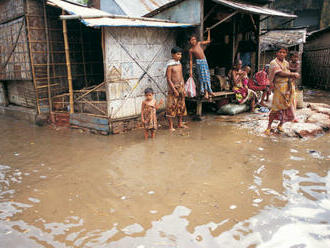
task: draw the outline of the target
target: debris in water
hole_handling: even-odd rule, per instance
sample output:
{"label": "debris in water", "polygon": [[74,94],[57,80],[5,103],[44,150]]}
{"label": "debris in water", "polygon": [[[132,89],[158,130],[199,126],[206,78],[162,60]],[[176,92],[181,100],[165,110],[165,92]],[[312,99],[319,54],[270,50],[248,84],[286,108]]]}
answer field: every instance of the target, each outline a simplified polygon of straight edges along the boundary
{"label": "debris in water", "polygon": [[290,159],[293,160],[298,161],[302,161],[306,159],[303,158],[294,156],[290,156]]}
{"label": "debris in water", "polygon": [[203,240],[202,236],[200,235],[199,234],[196,238],[196,240],[200,242],[201,241]]}
{"label": "debris in water", "polygon": [[324,155],[323,157],[320,152],[313,150],[308,150],[308,151],[312,156],[313,158],[320,159],[324,159]]}
{"label": "debris in water", "polygon": [[264,200],[259,198],[258,199],[254,199],[253,202],[256,203],[260,203]]}

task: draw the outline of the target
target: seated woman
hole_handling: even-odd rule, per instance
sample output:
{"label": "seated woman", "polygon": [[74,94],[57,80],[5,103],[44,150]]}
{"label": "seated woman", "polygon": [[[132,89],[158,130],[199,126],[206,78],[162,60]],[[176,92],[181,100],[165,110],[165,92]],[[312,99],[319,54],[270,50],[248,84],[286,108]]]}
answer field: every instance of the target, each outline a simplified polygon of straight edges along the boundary
{"label": "seated woman", "polygon": [[245,66],[243,71],[241,68],[242,68],[242,61],[240,60],[239,59],[235,65],[235,69],[233,69],[231,78],[232,76],[233,84],[234,84],[233,91],[236,95],[236,99],[238,103],[243,104],[249,102],[252,111],[256,110],[255,109],[255,105],[256,95],[254,91],[249,89],[248,88],[248,84],[249,78],[248,76],[251,70],[249,66]]}
{"label": "seated woman", "polygon": [[269,100],[269,96],[271,93],[271,84],[268,78],[269,64],[265,65],[264,69],[256,73],[253,79],[250,79],[248,83],[248,88],[256,92],[259,91],[263,92],[262,93],[260,104],[260,105],[264,106],[264,101],[268,101]]}

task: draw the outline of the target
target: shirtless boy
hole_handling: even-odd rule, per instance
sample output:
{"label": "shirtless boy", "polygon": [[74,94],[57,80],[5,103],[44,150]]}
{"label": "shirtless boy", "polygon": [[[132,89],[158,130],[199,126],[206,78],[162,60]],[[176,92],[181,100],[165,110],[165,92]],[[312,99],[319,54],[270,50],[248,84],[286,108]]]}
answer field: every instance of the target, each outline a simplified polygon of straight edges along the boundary
{"label": "shirtless boy", "polygon": [[189,51],[190,63],[190,77],[192,77],[193,73],[193,56],[196,60],[196,66],[200,84],[200,88],[201,94],[202,95],[207,99],[209,98],[209,95],[214,96],[214,94],[211,88],[211,84],[210,75],[208,64],[205,56],[204,51],[201,45],[206,45],[210,43],[211,42],[210,37],[210,29],[208,29],[208,37],[206,41],[199,41],[198,43],[196,36],[191,36],[190,41],[189,39],[191,47]]}
{"label": "shirtless boy", "polygon": [[180,60],[182,57],[182,48],[175,47],[171,49],[172,59],[168,61],[167,66],[166,72],[166,76],[168,84],[168,94],[166,111],[166,115],[168,119],[170,131],[175,131],[173,124],[173,119],[178,116],[178,128],[187,128],[183,123],[182,119],[187,113],[185,103],[185,96],[184,81],[182,71],[182,66]]}

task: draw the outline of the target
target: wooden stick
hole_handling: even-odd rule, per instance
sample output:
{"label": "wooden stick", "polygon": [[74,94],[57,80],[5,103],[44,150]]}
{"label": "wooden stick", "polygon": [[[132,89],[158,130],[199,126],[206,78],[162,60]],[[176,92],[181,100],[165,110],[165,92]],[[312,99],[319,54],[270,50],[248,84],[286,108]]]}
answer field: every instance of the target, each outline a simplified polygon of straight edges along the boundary
{"label": "wooden stick", "polygon": [[[36,99],[37,111],[39,115],[40,113],[39,95],[39,93],[37,87],[36,77],[34,65],[33,61],[32,46],[31,41],[31,36],[29,28],[30,24],[28,15],[27,17],[26,15],[26,29],[28,36],[29,53],[31,68],[33,82],[35,90]],[[26,3],[26,12],[29,13],[29,0],[27,0]]]}
{"label": "wooden stick", "polygon": [[252,15],[250,14],[249,16],[253,25],[255,33],[256,31],[257,33],[257,27],[254,19]]}
{"label": "wooden stick", "polygon": [[209,16],[213,13],[214,9],[218,6],[214,5],[206,15],[203,20],[203,22],[205,22]]}
{"label": "wooden stick", "polygon": [[[226,17],[210,27],[207,29],[211,29],[209,30],[213,29],[222,23],[226,21],[238,13],[238,11],[234,11],[234,12],[230,14]],[[206,31],[208,30],[204,31],[204,33],[208,32]]]}
{"label": "wooden stick", "polygon": [[91,92],[97,89],[98,88],[99,88],[105,84],[105,82],[102,82],[102,83],[98,85],[94,88],[89,90],[85,93],[77,98],[76,101],[77,101],[89,94]]}
{"label": "wooden stick", "polygon": [[[68,84],[69,88],[70,100],[70,113],[74,113],[74,106],[73,95],[72,76],[70,60],[69,47],[67,33],[67,25],[66,20],[62,20],[63,32],[64,41],[65,49],[65,54],[66,60]],[[62,11],[62,15],[66,14],[65,13],[63,9]]]}
{"label": "wooden stick", "polygon": [[62,15],[60,15],[60,19],[63,20],[82,19],[92,19],[103,18],[122,19],[135,20],[139,21],[139,20],[151,22],[155,21],[159,22],[168,23],[178,23],[170,20],[158,19],[142,17],[133,17],[118,15],[109,14],[107,15],[66,15],[62,13]]}
{"label": "wooden stick", "polygon": [[84,99],[82,99],[82,101],[90,105],[105,115],[107,114],[101,109],[95,105],[91,103]]}

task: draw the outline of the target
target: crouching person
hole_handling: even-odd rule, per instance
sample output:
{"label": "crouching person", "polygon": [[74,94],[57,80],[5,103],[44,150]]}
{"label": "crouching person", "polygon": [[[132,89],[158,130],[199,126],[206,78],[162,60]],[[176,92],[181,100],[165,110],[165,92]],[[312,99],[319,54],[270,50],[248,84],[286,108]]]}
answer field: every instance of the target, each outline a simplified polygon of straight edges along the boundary
{"label": "crouching person", "polygon": [[166,72],[166,76],[168,84],[168,94],[166,111],[166,115],[168,119],[169,125],[169,131],[175,131],[173,124],[173,119],[178,116],[178,128],[188,128],[183,123],[183,116],[186,116],[187,114],[185,102],[185,95],[186,95],[184,87],[184,81],[182,71],[182,66],[180,60],[182,57],[182,49],[177,47],[171,49],[172,59],[168,61],[167,66]]}

